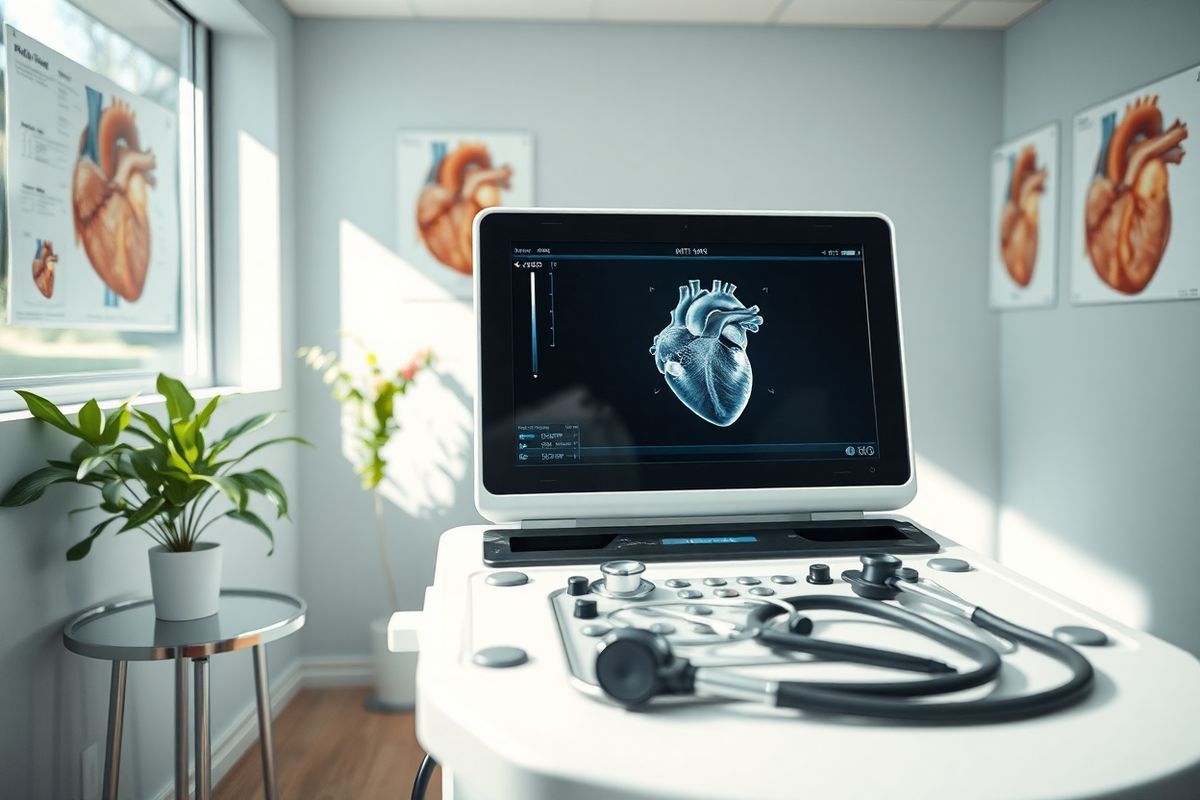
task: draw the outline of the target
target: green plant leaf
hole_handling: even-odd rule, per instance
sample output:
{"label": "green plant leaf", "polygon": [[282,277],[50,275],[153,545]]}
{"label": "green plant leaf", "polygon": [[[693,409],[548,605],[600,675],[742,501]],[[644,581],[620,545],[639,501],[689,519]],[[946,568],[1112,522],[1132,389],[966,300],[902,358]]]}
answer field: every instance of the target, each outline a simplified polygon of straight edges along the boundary
{"label": "green plant leaf", "polygon": [[110,513],[120,513],[126,508],[126,502],[121,493],[122,487],[122,482],[116,479],[105,484],[102,488],[101,492],[103,500],[103,509]]}
{"label": "green plant leaf", "polygon": [[182,420],[189,418],[195,409],[195,400],[181,381],[160,373],[156,383],[157,391],[165,397],[169,417],[171,421]]}
{"label": "green plant leaf", "polygon": [[148,413],[139,409],[134,412],[137,416],[147,427],[156,439],[164,445],[171,439],[166,430],[156,418]]}
{"label": "green plant leaf", "polygon": [[77,415],[77,422],[79,431],[82,437],[93,444],[99,444],[103,433],[104,419],[98,403],[94,398],[83,405]]}
{"label": "green plant leaf", "polygon": [[213,396],[196,417],[195,422],[196,431],[198,431],[206,427],[209,422],[221,399],[220,395]]}
{"label": "green plant leaf", "polygon": [[194,475],[194,479],[206,482],[214,486],[219,490],[240,510],[244,510],[248,499],[247,493],[240,482],[231,476],[220,476]]}
{"label": "green plant leaf", "polygon": [[167,462],[172,466],[185,474],[190,475],[193,471],[191,464],[187,461],[179,451],[173,440],[168,440],[167,445]]}
{"label": "green plant leaf", "polygon": [[81,461],[74,477],[76,481],[83,482],[87,476],[99,468],[106,465],[111,465],[112,456],[107,454],[86,457]]}
{"label": "green plant leaf", "polygon": [[81,436],[79,431],[52,402],[34,393],[22,390],[15,391],[26,403],[28,409],[34,417],[76,437]]}
{"label": "green plant leaf", "polygon": [[72,561],[76,561],[85,557],[90,551],[93,541],[113,522],[122,517],[118,515],[109,518],[103,521],[92,528],[87,537],[70,548],[66,554],[67,560]]}
{"label": "green plant leaf", "polygon": [[223,444],[227,446],[239,437],[264,427],[272,422],[278,415],[274,412],[270,412],[251,417],[239,424],[232,427],[225,432],[220,441],[214,445],[214,449]]}
{"label": "green plant leaf", "polygon": [[100,445],[110,445],[115,444],[121,432],[127,429],[132,418],[127,402],[110,412],[103,426],[103,431],[100,441]]}
{"label": "green plant leaf", "polygon": [[229,476],[242,482],[247,489],[265,496],[276,508],[277,518],[282,518],[288,514],[288,500],[285,488],[277,478],[265,469],[256,469],[249,472]]}
{"label": "green plant leaf", "polygon": [[118,532],[122,532],[141,527],[150,521],[162,508],[165,503],[165,498],[156,496],[150,498],[139,508],[129,515],[126,522]]}
{"label": "green plant leaf", "polygon": [[293,442],[307,446],[311,446],[310,442],[303,438],[298,436],[288,436],[271,439],[261,442],[250,448],[240,456],[234,459],[213,465],[214,468],[225,467],[231,467],[243,461],[250,456],[261,450],[274,445],[282,443]]}
{"label": "green plant leaf", "polygon": [[0,500],[0,507],[15,507],[29,504],[41,497],[47,488],[53,484],[74,481],[75,475],[73,469],[64,469],[60,467],[48,466],[35,471],[17,481]]}
{"label": "green plant leaf", "polygon": [[256,528],[264,534],[270,543],[270,548],[267,555],[272,555],[274,548],[274,538],[272,532],[262,519],[252,512],[247,510],[236,510],[228,512],[226,516],[249,525]]}

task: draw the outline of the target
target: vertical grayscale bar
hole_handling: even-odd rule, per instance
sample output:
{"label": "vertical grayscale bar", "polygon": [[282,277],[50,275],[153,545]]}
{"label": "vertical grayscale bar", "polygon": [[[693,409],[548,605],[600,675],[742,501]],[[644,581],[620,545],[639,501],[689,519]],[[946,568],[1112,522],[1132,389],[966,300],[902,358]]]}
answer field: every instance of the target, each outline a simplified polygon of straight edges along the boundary
{"label": "vertical grayscale bar", "polygon": [[538,359],[537,327],[536,292],[536,273],[531,270],[530,275],[531,322],[532,373],[536,376],[539,370]]}

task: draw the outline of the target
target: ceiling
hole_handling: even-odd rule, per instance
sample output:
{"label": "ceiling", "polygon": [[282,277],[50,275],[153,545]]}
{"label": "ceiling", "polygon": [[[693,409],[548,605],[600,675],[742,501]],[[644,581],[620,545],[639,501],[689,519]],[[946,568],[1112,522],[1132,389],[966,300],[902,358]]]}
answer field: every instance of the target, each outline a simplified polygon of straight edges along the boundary
{"label": "ceiling", "polygon": [[876,27],[1004,29],[1042,4],[1045,0],[283,0],[296,15],[318,17],[382,17],[408,19],[498,20],[761,25],[794,25]]}

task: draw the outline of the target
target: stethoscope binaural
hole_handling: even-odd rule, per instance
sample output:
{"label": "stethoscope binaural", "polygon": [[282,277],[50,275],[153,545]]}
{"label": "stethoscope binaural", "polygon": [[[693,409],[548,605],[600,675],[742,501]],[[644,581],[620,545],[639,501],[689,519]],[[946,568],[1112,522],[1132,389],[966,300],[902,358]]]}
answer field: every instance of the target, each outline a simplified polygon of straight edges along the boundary
{"label": "stethoscope binaural", "polygon": [[[1095,681],[1091,662],[1069,645],[1013,623],[969,602],[926,579],[891,555],[875,554],[861,556],[862,568],[841,573],[857,596],[801,595],[755,607],[745,625],[763,643],[772,647],[766,622],[784,613],[817,610],[832,610],[857,613],[885,620],[945,645],[975,662],[966,672],[934,670],[930,677],[896,682],[826,682],[765,680],[715,667],[697,667],[674,654],[665,636],[641,628],[617,628],[600,643],[595,664],[596,679],[607,698],[632,709],[662,694],[701,696],[749,701],[813,712],[915,721],[958,723],[996,722],[1037,716],[1074,704],[1088,695]],[[1072,672],[1069,679],[1051,688],[1019,696],[942,702],[911,702],[910,698],[943,694],[980,686],[996,679],[1003,664],[994,648],[900,607],[880,602],[895,599],[902,593],[913,594],[1004,639],[1024,645],[1063,664]],[[807,637],[791,635],[791,646],[781,640],[781,647],[799,650]],[[811,648],[806,651],[844,661],[836,650],[840,643],[827,643],[835,647],[825,654]]]}

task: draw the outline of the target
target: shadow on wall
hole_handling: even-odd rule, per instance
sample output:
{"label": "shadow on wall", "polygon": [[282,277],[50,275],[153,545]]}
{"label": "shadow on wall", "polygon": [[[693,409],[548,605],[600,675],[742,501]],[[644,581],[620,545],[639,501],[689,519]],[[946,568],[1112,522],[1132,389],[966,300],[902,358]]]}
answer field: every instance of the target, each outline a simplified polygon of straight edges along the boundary
{"label": "shadow on wall", "polygon": [[[357,361],[355,338],[361,340],[387,365],[403,365],[417,352],[428,347],[435,353],[434,369],[420,375],[411,390],[400,402],[399,419],[402,427],[383,452],[388,464],[386,478],[379,488],[384,497],[413,518],[442,517],[471,502],[473,398],[476,383],[474,313],[470,303],[455,298],[419,270],[349,221],[341,220],[339,234],[341,350],[351,364]],[[355,446],[351,421],[343,419],[342,451],[349,459]]]}

